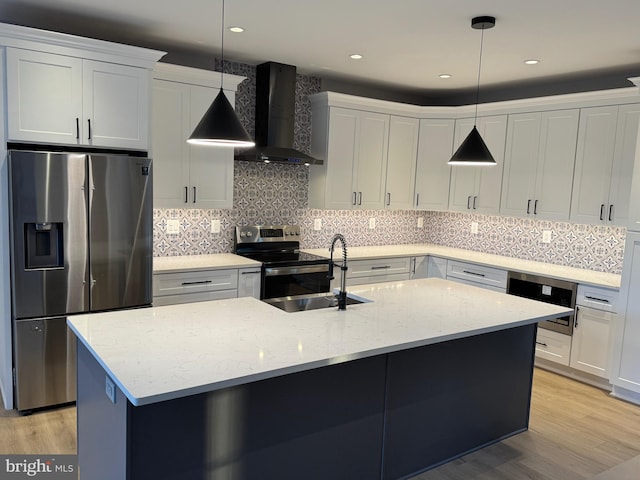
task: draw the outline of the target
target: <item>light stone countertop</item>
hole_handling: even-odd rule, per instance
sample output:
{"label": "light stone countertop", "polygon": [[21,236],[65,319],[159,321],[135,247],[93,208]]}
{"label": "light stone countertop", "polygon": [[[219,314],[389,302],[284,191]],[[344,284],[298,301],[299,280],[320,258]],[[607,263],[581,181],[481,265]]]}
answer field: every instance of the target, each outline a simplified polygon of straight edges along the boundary
{"label": "light stone countertop", "polygon": [[293,313],[288,313],[253,298],[242,298],[72,316],[67,321],[70,327],[124,393],[133,405],[145,405],[356,359],[532,323],[568,314],[570,309],[434,278],[351,287],[349,293],[372,300],[368,303],[348,306],[342,313],[333,308]]}
{"label": "light stone countertop", "polygon": [[232,268],[260,267],[262,263],[238,255],[227,253],[219,253],[221,254],[199,255],[193,255],[162,257],[153,257],[153,273],[176,273],[188,271],[206,270]]}
{"label": "light stone countertop", "polygon": [[[465,261],[476,264],[490,266],[515,271],[571,281],[582,284],[618,289],[620,288],[621,276],[613,274],[526,260],[431,244],[409,244],[405,245],[370,246],[366,247],[348,247],[348,260],[370,259],[428,255],[455,260]],[[302,251],[330,258],[329,249],[305,249]],[[334,252],[334,259],[341,259],[341,250],[337,248]]]}

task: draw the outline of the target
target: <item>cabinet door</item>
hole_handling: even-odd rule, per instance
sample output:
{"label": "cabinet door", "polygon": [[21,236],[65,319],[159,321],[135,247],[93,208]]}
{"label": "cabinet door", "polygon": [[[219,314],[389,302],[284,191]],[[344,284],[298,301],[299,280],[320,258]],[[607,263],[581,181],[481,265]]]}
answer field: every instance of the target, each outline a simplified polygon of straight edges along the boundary
{"label": "cabinet door", "polygon": [[364,209],[383,209],[385,202],[385,185],[387,166],[389,130],[389,115],[366,112],[359,112],[359,131],[356,158],[354,165],[354,182],[357,195],[357,207]]}
{"label": "cabinet door", "polygon": [[534,198],[535,179],[538,156],[538,150],[540,135],[540,113],[526,113],[522,114],[509,115],[508,122],[504,169],[501,198],[500,213],[507,215],[523,216],[528,214],[526,210],[532,211],[532,205]]}
{"label": "cabinet door", "polygon": [[451,168],[447,163],[452,155],[455,121],[446,119],[441,120],[423,119],[420,120],[415,189],[416,201],[416,208],[423,210],[447,210],[448,204]]}
{"label": "cabinet door", "polygon": [[83,60],[83,116],[81,123],[84,134],[84,143],[96,146],[126,148],[148,150],[149,124],[149,97],[150,73],[147,69],[107,63]]}
{"label": "cabinet door", "polygon": [[[475,190],[476,186],[476,178],[477,170],[484,167],[464,166],[451,166],[451,179],[449,195],[449,209],[456,211],[471,211],[473,208],[474,197],[476,194]],[[474,124],[474,119],[463,119],[456,121],[455,134],[454,151],[459,147],[472,129]]]}
{"label": "cabinet door", "polygon": [[239,275],[238,282],[238,297],[252,297],[260,300],[261,282],[261,270],[258,266],[257,268],[249,268],[239,269],[238,274]]}
{"label": "cabinet door", "polygon": [[614,106],[585,108],[580,111],[580,117],[571,211],[571,221],[578,223],[605,223],[608,213],[608,200],[614,153],[618,107]]}
{"label": "cabinet door", "polygon": [[628,232],[625,247],[625,254],[621,285],[621,300],[624,307],[624,317],[614,329],[615,333],[615,339],[613,355],[613,366],[610,379],[613,384],[635,392],[640,392],[640,336],[640,293],[640,233],[634,232]]}
{"label": "cabinet door", "polygon": [[80,143],[80,134],[82,111],[82,60],[77,58],[19,49],[7,48],[7,82],[8,140],[18,141],[75,144]]}
{"label": "cabinet door", "polygon": [[357,140],[360,126],[358,112],[340,108],[330,108],[328,129],[329,127],[327,158],[325,194],[325,209],[354,209],[356,192],[353,182],[353,173],[354,161],[357,150]]}
{"label": "cabinet door", "polygon": [[[224,209],[233,207],[233,158],[234,150],[230,148],[214,148],[202,145],[189,145],[190,157],[189,205],[195,208]],[[192,85],[189,87],[190,93],[190,124],[182,141],[184,143],[213,101],[220,89]],[[233,93],[225,92],[232,106],[235,100]]]}
{"label": "cabinet door", "polygon": [[507,127],[507,115],[485,117],[478,119],[478,128],[480,133],[496,162],[495,166],[474,167],[477,169],[476,177],[475,196],[473,206],[476,212],[486,214],[496,214],[499,212],[500,200],[504,163],[504,157]]}
{"label": "cabinet door", "polygon": [[571,367],[600,377],[607,378],[609,373],[609,362],[611,331],[612,320],[615,314],[584,307],[577,307],[577,311],[572,339],[570,362]]}
{"label": "cabinet door", "polygon": [[638,134],[640,123],[640,105],[635,104],[631,105],[623,105],[619,107],[614,156],[609,192],[609,210],[607,219],[613,224],[620,226],[626,226],[629,218],[629,205],[631,197],[631,185],[636,153]]}
{"label": "cabinet door", "polygon": [[575,163],[576,146],[579,114],[579,109],[545,112],[541,116],[541,134],[538,152],[535,195],[533,214],[539,218],[560,221],[568,221],[570,212],[573,176]]}
{"label": "cabinet door", "polygon": [[387,168],[386,173],[386,200],[385,204],[387,208],[402,209],[411,209],[413,204],[418,142],[419,120],[412,118],[391,116],[390,121]]}
{"label": "cabinet door", "polygon": [[152,144],[151,155],[154,167],[153,194],[155,208],[185,208],[188,204],[189,182],[189,146],[186,142],[185,132],[189,127],[190,123],[189,112],[189,86],[181,83],[158,80],[154,80],[152,92]]}

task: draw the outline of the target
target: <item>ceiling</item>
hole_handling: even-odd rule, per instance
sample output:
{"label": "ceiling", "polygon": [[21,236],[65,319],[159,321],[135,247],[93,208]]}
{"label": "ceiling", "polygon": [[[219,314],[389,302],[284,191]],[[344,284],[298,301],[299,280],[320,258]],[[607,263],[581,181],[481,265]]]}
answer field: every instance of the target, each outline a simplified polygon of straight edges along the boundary
{"label": "ceiling", "polygon": [[[480,15],[496,16],[496,28],[485,30],[481,77],[482,89],[494,90],[545,85],[563,85],[560,90],[588,84],[590,79],[601,79],[597,88],[630,86],[627,76],[640,76],[640,0],[527,0],[403,0],[389,1],[339,0],[225,0],[225,26],[239,25],[246,29],[242,34],[225,31],[225,58],[250,64],[272,61],[296,65],[298,72],[326,79],[433,97],[475,92],[482,31],[470,29],[471,18]],[[201,67],[220,54],[220,0],[0,0],[0,21],[160,49],[169,52],[168,61]],[[529,66],[522,62],[530,58],[540,59],[539,65]],[[364,58],[356,61],[349,58],[352,53],[362,54]],[[450,80],[438,78],[441,73],[452,74]]]}

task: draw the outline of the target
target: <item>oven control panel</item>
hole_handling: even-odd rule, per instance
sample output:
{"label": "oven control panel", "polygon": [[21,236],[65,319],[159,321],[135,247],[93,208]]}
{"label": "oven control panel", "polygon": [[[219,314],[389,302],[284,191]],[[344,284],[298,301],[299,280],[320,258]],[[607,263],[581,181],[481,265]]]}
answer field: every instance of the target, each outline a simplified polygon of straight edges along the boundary
{"label": "oven control panel", "polygon": [[300,227],[295,225],[262,225],[258,226],[246,226],[236,227],[236,244],[245,243],[278,242],[288,241],[300,242]]}

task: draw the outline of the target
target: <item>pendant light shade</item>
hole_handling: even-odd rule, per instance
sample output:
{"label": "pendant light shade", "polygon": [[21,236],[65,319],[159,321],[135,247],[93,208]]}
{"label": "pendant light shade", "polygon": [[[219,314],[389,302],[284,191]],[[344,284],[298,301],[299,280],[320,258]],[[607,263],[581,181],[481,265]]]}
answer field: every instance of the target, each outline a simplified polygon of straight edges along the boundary
{"label": "pendant light shade", "polygon": [[187,141],[192,144],[197,144],[215,146],[242,147],[251,147],[255,145],[244,127],[239,120],[232,106],[221,88],[217,96],[196,127]]}
{"label": "pendant light shade", "polygon": [[[480,54],[476,95],[476,101],[474,123],[473,128],[449,161],[448,164],[453,165],[473,165],[477,166],[488,165],[496,165],[496,162],[476,127],[478,103],[479,97],[480,77],[482,57],[483,39],[483,33],[481,37]],[[478,29],[483,30],[495,27],[495,18],[490,16],[473,17],[471,24],[473,29]]]}
{"label": "pendant light shade", "polygon": [[487,146],[477,129],[475,125],[466,138],[456,151],[448,163],[452,165],[474,165],[478,166],[485,165],[497,165]]}
{"label": "pendant light shade", "polygon": [[188,143],[212,146],[233,147],[252,147],[256,144],[250,137],[248,133],[239,120],[232,106],[224,93],[222,88],[224,77],[224,9],[225,5],[224,0],[222,0],[221,31],[221,87],[218,94],[190,136],[187,140]]}

